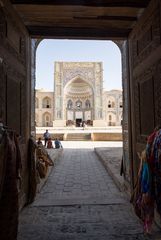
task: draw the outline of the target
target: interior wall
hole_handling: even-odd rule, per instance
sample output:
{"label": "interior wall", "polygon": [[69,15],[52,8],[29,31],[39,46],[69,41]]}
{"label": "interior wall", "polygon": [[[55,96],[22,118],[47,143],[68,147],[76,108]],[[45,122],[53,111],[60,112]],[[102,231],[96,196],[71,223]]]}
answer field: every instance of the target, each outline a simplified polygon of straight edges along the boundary
{"label": "interior wall", "polygon": [[36,137],[35,122],[35,96],[36,92],[35,94],[36,77],[36,72],[35,74],[36,68],[36,50],[39,43],[40,42],[36,39],[32,39],[31,42],[31,83],[30,88],[31,96],[30,94],[31,102],[31,107],[30,111],[31,111],[30,117],[31,123],[31,135],[35,137]]}
{"label": "interior wall", "polygon": [[133,179],[132,175],[133,175],[132,163],[131,148],[131,123],[130,104],[129,84],[129,67],[128,48],[128,41],[123,41],[121,46],[122,60],[122,77],[123,97],[123,123],[122,127],[123,137],[123,171],[125,180],[125,184],[128,188],[128,190],[130,190],[129,188],[132,187],[133,183],[131,180]]}
{"label": "interior wall", "polygon": [[129,48],[130,74],[131,109],[132,123],[132,146],[133,150],[131,155],[133,160],[132,167],[133,168],[134,180],[135,181],[137,174],[139,164],[139,160],[137,156],[137,151],[141,151],[145,148],[146,140],[147,136],[151,133],[156,126],[161,124],[161,16],[161,5],[160,0],[152,0],[142,16],[139,21],[135,28],[130,35],[128,40]]}
{"label": "interior wall", "polygon": [[22,187],[19,196],[21,206],[26,202],[28,187],[28,172],[27,155],[28,139],[30,135],[30,68],[30,39],[28,34],[25,28],[11,6],[9,1],[0,1],[0,121],[9,128],[15,131],[19,136],[19,140],[21,153],[22,163]]}

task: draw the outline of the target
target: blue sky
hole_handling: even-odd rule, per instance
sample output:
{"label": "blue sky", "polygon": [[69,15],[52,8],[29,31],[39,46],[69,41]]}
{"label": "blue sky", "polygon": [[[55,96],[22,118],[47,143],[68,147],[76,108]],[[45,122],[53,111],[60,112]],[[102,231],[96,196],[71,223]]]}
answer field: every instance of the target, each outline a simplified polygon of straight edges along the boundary
{"label": "blue sky", "polygon": [[103,83],[104,88],[108,90],[115,89],[122,89],[122,85],[121,60],[121,54],[119,48],[112,41],[76,40],[43,40],[39,45],[37,49],[36,58],[36,89],[43,88],[48,90],[53,91],[54,81],[54,61],[74,61],[72,62],[80,61],[84,61],[103,62],[103,75],[104,85]]}

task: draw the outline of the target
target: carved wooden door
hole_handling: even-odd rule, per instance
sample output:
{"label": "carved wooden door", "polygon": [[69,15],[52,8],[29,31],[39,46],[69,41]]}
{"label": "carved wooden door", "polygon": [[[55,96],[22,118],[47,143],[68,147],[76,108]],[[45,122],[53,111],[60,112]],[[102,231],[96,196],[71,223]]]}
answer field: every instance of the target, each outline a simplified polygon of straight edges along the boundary
{"label": "carved wooden door", "polygon": [[132,151],[133,163],[132,162],[134,182],[137,175],[138,168],[139,164],[139,160],[137,156],[137,151],[141,151],[145,148],[147,136],[152,132],[157,125],[161,124],[161,40],[160,9],[160,1],[155,0],[150,3],[143,16],[132,33],[129,38],[129,49],[130,71],[131,106],[132,126],[132,145],[133,149]]}

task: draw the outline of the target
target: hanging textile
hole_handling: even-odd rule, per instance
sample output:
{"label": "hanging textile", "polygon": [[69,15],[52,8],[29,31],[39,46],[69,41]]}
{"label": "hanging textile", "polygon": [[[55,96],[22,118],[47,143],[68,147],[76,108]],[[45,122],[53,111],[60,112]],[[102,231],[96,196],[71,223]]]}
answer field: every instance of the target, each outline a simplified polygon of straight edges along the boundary
{"label": "hanging textile", "polygon": [[157,210],[161,217],[161,130],[159,130],[156,134],[153,142],[152,149],[152,156],[154,163],[153,176],[154,174],[154,184],[155,190],[154,195],[155,193],[155,198],[156,202]]}
{"label": "hanging textile", "polygon": [[54,166],[54,164],[48,153],[44,147],[45,146],[41,146],[36,143],[34,138],[30,138],[29,141],[28,157],[29,173],[29,183],[28,202],[29,204],[33,202],[35,198],[37,190],[37,184],[40,183],[40,179],[43,178],[45,178],[48,170],[48,166]]}
{"label": "hanging textile", "polygon": [[37,145],[34,139],[35,138],[30,138],[29,140],[28,157],[29,173],[29,182],[28,199],[28,204],[32,203],[34,201],[36,194],[38,179],[36,167],[36,151]]}
{"label": "hanging textile", "polygon": [[135,212],[138,217],[143,221],[143,226],[145,234],[146,233],[150,233],[154,217],[154,197],[152,193],[152,178],[151,171],[148,164],[146,156],[146,152],[145,150],[140,154],[142,155],[138,154],[140,159],[140,164],[137,181],[131,198],[131,202],[133,203]]}
{"label": "hanging textile", "polygon": [[4,181],[5,174],[6,164],[5,150],[6,142],[7,138],[4,135],[4,131],[2,131],[0,135],[0,200],[1,198],[2,192]]}
{"label": "hanging textile", "polygon": [[146,233],[150,233],[154,217],[154,210],[155,204],[157,209],[157,210],[161,217],[161,130],[155,129],[153,133],[148,137],[146,146],[146,150],[143,151],[141,155],[139,154],[138,154],[140,159],[141,159],[137,182],[136,186],[132,195],[131,202],[133,203],[135,211],[137,215],[140,219],[142,219],[144,227],[144,232]]}
{"label": "hanging textile", "polygon": [[1,153],[0,158],[0,162],[4,161],[3,176],[3,180],[1,181],[1,185],[0,191],[1,189],[0,200],[0,239],[3,240],[17,240],[18,218],[19,207],[18,204],[18,190],[17,186],[19,175],[20,170],[22,166],[21,165],[21,157],[17,139],[16,134],[12,131],[10,131],[4,130],[2,136],[1,134],[0,147],[0,151]]}

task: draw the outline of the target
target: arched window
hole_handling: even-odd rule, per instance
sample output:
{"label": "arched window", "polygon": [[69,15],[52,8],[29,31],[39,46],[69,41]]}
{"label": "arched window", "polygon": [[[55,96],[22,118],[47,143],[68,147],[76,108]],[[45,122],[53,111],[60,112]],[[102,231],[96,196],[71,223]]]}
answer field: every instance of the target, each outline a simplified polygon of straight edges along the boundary
{"label": "arched window", "polygon": [[121,108],[123,107],[122,102],[119,103],[119,104],[120,109]]}
{"label": "arched window", "polygon": [[108,108],[111,108],[111,101],[108,101]]}
{"label": "arched window", "polygon": [[79,109],[82,107],[82,103],[79,99],[76,103],[76,108]]}
{"label": "arched window", "polygon": [[45,114],[44,112],[43,119],[43,126],[47,127],[50,126],[51,126],[51,114],[47,112]]}
{"label": "arched window", "polygon": [[109,121],[108,125],[111,126],[112,126],[112,115],[109,115],[108,117]]}
{"label": "arched window", "polygon": [[73,103],[71,99],[69,101],[68,99],[67,107],[68,109],[72,109],[73,105]]}
{"label": "arched window", "polygon": [[35,107],[38,108],[39,108],[39,101],[37,97],[35,100]]}
{"label": "arched window", "polygon": [[116,102],[112,101],[112,108],[115,108],[115,103]]}
{"label": "arched window", "polygon": [[113,96],[109,96],[108,99],[108,108],[115,108],[116,104],[115,103],[116,101],[114,97]]}
{"label": "arched window", "polygon": [[57,118],[60,119],[61,119],[61,118],[62,113],[60,109],[58,112],[57,110]]}
{"label": "arched window", "polygon": [[90,101],[87,99],[85,103],[86,108],[90,108]]}
{"label": "arched window", "polygon": [[38,114],[36,114],[35,117],[35,125],[38,126],[39,118]]}
{"label": "arched window", "polygon": [[43,108],[51,108],[51,99],[49,97],[45,97],[43,100]]}

